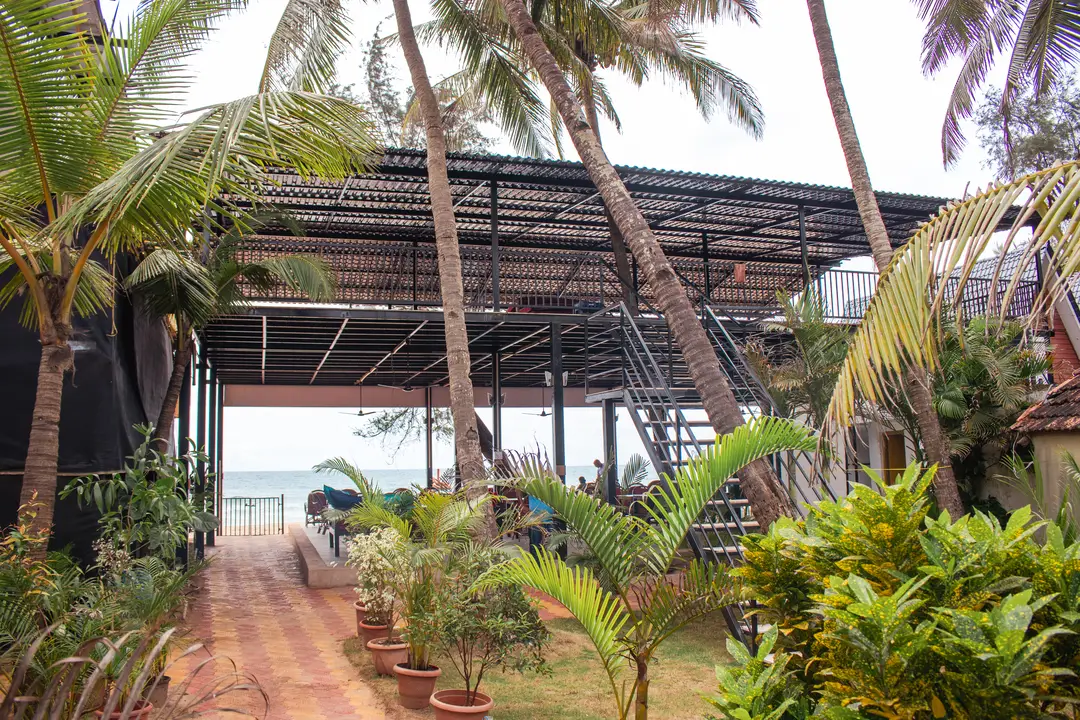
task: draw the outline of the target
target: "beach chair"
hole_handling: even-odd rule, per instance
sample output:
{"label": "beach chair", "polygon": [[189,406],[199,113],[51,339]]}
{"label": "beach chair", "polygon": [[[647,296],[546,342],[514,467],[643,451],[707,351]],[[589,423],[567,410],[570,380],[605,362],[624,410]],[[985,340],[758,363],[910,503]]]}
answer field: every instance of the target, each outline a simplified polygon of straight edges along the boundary
{"label": "beach chair", "polygon": [[325,494],[322,490],[316,490],[309,493],[305,505],[305,526],[312,525],[320,525],[322,522],[322,513],[328,506]]}

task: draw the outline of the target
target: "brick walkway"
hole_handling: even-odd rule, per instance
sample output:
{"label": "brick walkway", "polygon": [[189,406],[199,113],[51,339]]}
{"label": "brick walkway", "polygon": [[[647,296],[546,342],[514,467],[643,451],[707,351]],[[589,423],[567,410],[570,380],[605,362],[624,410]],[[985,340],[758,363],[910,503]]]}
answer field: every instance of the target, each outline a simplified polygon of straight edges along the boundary
{"label": "brick walkway", "polygon": [[[342,640],[355,634],[354,596],[350,588],[318,590],[304,587],[291,541],[285,536],[221,538],[189,617],[192,636],[208,645],[194,659],[204,659],[210,654],[231,658],[240,669],[254,675],[269,696],[268,720],[383,720],[387,717],[368,687],[360,679],[342,652]],[[219,706],[251,706],[238,693],[220,699]],[[182,664],[188,669],[193,663],[186,657]],[[179,667],[172,677],[184,675]]]}

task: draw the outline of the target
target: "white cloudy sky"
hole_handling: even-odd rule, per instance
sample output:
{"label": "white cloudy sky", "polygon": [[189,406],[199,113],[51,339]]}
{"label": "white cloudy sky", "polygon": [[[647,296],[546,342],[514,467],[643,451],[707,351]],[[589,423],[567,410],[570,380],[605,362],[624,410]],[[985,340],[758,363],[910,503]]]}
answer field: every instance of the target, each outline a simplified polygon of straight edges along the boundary
{"label": "white cloudy sky", "polygon": [[[705,122],[689,100],[658,81],[639,90],[615,79],[608,81],[623,120],[623,135],[604,127],[605,146],[615,163],[836,185],[849,184],[823,86],[804,0],[760,0],[761,26],[722,26],[707,33],[711,54],[754,85],[766,114],[765,138],[757,142],[719,118]],[[843,76],[873,180],[878,189],[954,197],[989,180],[976,142],[957,166],[946,172],[941,166],[939,147],[940,122],[953,79],[951,72],[933,80],[922,76],[919,61],[921,27],[910,0],[827,0]],[[302,469],[330,455],[346,455],[368,468],[386,467],[386,458],[376,444],[351,436],[352,421],[334,409],[227,409],[226,467],[230,469]],[[254,92],[267,43],[284,0],[252,0],[249,12],[224,22],[214,39],[192,65],[197,80],[187,103],[196,107]],[[587,464],[601,452],[599,413],[594,410],[568,410],[567,464]],[[506,412],[505,446],[550,445],[550,419]],[[389,2],[353,3],[353,18],[358,38],[368,39],[382,20],[384,33],[393,27]],[[352,53],[340,61],[341,82],[361,84],[358,53]],[[430,73],[439,77],[453,71],[452,61],[429,47],[427,54]],[[418,447],[404,450],[395,462],[397,467],[423,467],[423,450]],[[620,447],[628,452],[638,447],[630,422],[620,422]],[[437,464],[450,465],[453,453],[448,447],[438,449]],[[413,1],[415,20],[424,20],[424,2]],[[407,75],[396,57],[403,87]],[[105,0],[106,13],[116,6],[115,0]],[[120,0],[124,9],[135,0]]]}

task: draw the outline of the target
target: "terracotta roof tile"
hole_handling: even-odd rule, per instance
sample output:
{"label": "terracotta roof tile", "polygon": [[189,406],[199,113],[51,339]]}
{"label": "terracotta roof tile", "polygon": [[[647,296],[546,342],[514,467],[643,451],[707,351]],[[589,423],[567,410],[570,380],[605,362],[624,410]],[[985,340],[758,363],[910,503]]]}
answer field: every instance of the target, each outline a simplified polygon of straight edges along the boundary
{"label": "terracotta roof tile", "polygon": [[1048,393],[1045,399],[1024,411],[1011,428],[1016,431],[1029,433],[1046,432],[1061,432],[1080,431],[1080,372],[1068,380],[1052,388]]}

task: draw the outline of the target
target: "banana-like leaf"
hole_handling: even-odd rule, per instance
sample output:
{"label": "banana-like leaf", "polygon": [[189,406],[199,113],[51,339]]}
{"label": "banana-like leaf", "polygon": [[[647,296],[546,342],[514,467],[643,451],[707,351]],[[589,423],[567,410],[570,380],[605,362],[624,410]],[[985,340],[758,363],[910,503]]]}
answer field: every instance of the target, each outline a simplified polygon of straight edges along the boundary
{"label": "banana-like leaf", "polygon": [[[932,371],[939,363],[938,331],[946,320],[964,326],[962,301],[976,263],[994,248],[999,248],[1000,258],[988,287],[1001,321],[1029,268],[1042,257],[1048,260],[1042,291],[1027,322],[1037,323],[1045,309],[1065,291],[1064,280],[1080,270],[1080,216],[1077,212],[1077,201],[1080,197],[1080,163],[1073,160],[1023,177],[1013,182],[995,185],[964,201],[951,203],[917,231],[884,271],[863,320],[854,335],[829,405],[828,420],[831,427],[847,427],[853,420],[858,398],[877,404],[891,404],[896,379],[911,366]],[[1004,258],[1016,245],[1024,248],[1010,276],[1003,272]],[[1003,243],[998,235],[1002,225],[1009,225]],[[1030,241],[1025,237],[1034,224]]]}

